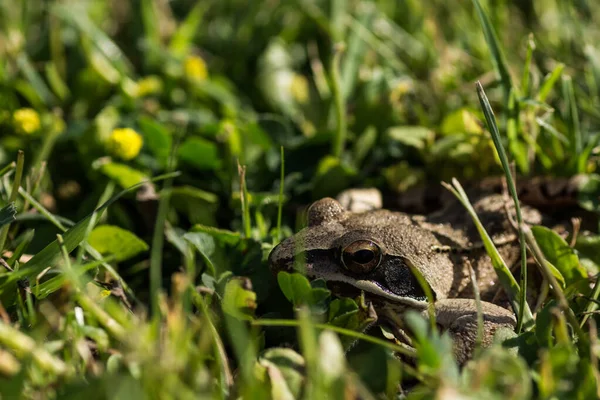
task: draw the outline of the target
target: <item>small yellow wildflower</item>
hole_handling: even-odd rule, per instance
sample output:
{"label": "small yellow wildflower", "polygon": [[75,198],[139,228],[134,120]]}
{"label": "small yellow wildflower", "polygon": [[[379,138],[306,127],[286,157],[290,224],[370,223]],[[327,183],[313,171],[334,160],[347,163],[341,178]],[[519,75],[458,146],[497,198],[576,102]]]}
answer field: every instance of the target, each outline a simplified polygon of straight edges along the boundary
{"label": "small yellow wildflower", "polygon": [[136,95],[139,97],[144,97],[150,95],[159,93],[162,89],[162,82],[159,77],[151,75],[140,79],[137,83],[137,90]]}
{"label": "small yellow wildflower", "polygon": [[15,129],[17,133],[21,134],[30,135],[38,131],[41,125],[40,118],[39,114],[34,110],[30,108],[22,108],[17,110],[13,114],[13,124]]}
{"label": "small yellow wildflower", "polygon": [[130,160],[136,157],[142,148],[143,142],[142,136],[134,130],[130,128],[120,128],[113,130],[106,143],[106,146],[109,152],[118,157],[124,160]]}
{"label": "small yellow wildflower", "polygon": [[205,80],[208,76],[208,72],[207,67],[205,61],[201,57],[197,56],[189,56],[184,63],[184,71],[187,78],[194,80]]}
{"label": "small yellow wildflower", "polygon": [[308,80],[302,75],[298,74],[294,74],[290,86],[290,91],[293,97],[297,102],[301,104],[305,104],[308,100],[309,96],[309,87]]}
{"label": "small yellow wildflower", "polygon": [[405,79],[401,79],[391,91],[389,95],[389,99],[392,104],[396,104],[400,103],[405,96],[410,93],[414,90],[414,86],[411,80]]}

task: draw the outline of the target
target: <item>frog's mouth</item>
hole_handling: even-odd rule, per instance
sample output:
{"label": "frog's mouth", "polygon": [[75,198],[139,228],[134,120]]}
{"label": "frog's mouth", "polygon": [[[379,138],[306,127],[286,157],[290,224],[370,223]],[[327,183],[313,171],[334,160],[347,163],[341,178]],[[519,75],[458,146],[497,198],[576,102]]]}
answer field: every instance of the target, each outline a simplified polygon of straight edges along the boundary
{"label": "frog's mouth", "polygon": [[369,297],[373,296],[386,302],[421,310],[426,309],[428,304],[426,295],[418,282],[408,267],[399,258],[385,258],[378,267],[368,273],[360,274],[353,273],[340,265],[335,254],[328,250],[311,250],[299,253],[297,256],[284,259],[275,256],[271,260],[271,268],[275,271],[302,272],[310,279],[324,279],[334,294],[341,296],[358,295],[363,290]]}

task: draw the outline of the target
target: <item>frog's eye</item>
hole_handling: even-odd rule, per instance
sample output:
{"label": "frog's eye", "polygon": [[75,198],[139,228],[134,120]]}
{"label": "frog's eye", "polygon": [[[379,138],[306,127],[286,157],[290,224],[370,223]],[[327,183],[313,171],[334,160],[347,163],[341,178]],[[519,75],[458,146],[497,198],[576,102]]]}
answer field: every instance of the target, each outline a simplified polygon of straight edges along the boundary
{"label": "frog's eye", "polygon": [[341,255],[341,261],[345,268],[356,273],[365,273],[369,272],[378,266],[382,258],[382,252],[379,246],[374,242],[367,240],[358,240],[343,248]]}

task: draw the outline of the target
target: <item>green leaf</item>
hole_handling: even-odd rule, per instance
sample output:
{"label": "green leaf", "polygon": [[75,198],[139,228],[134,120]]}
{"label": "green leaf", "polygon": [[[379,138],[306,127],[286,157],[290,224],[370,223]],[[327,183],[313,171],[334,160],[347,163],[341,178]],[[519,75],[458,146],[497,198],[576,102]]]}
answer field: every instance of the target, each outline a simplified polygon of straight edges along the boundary
{"label": "green leaf", "polygon": [[88,238],[88,243],[102,254],[111,254],[115,257],[116,261],[123,261],[133,257],[142,252],[147,251],[149,247],[146,243],[131,232],[116,226],[108,225],[102,225],[93,229]]}
{"label": "green leaf", "polygon": [[572,248],[568,245],[566,241],[555,232],[548,228],[541,226],[533,226],[532,231],[538,244],[549,262],[554,265],[564,278],[567,286],[579,282],[587,277],[586,271],[580,264],[577,256]]}
{"label": "green leaf", "polygon": [[[68,278],[65,274],[62,273],[41,283],[31,286],[31,291],[36,295],[36,299],[40,300],[45,298],[51,294],[61,289],[65,284]],[[101,261],[96,261],[85,264],[75,269],[76,276],[81,276],[86,272],[95,268],[99,267],[105,260],[99,260]],[[87,280],[91,280],[91,276],[90,278]]]}
{"label": "green leaf", "polygon": [[329,308],[328,322],[333,325],[349,329],[355,329],[359,326],[358,318],[359,308],[355,301],[349,298],[340,298],[332,301]]}
{"label": "green leaf", "polygon": [[231,231],[208,226],[205,226],[200,224],[196,224],[191,230],[193,232],[202,232],[210,234],[211,236],[220,241],[229,245],[235,245],[241,240],[241,236],[239,232],[235,232]]}
{"label": "green leaf", "polygon": [[577,193],[578,202],[581,207],[589,211],[600,211],[600,175],[593,174],[583,176],[578,188]]}
{"label": "green leaf", "polygon": [[[272,378],[277,378],[285,384],[294,398],[300,398],[305,381],[304,372],[306,367],[304,359],[300,354],[289,348],[269,348],[261,356],[259,360],[260,364],[268,368],[272,367],[276,367],[281,375],[278,377],[273,374],[269,373]],[[275,382],[271,378],[271,383],[275,390]]]}
{"label": "green leaf", "polygon": [[396,126],[388,129],[386,133],[391,140],[396,141],[408,146],[413,147],[419,150],[424,150],[427,146],[433,142],[435,135],[433,131],[428,128],[419,126]]}
{"label": "green leaf", "polygon": [[195,247],[202,257],[209,271],[209,275],[216,276],[216,271],[215,266],[213,260],[213,255],[215,252],[215,242],[214,238],[210,234],[202,232],[188,232],[182,237],[187,241]]}
{"label": "green leaf", "polygon": [[442,122],[440,130],[443,135],[454,135],[460,133],[476,134],[478,135],[483,133],[484,131],[482,126],[474,111],[467,108],[461,108],[445,116]]}
{"label": "green leaf", "polygon": [[143,133],[145,146],[156,156],[156,158],[163,167],[166,167],[168,158],[170,154],[172,145],[172,138],[166,127],[150,118],[145,116],[139,118],[138,122]]}
{"label": "green leaf", "polygon": [[219,205],[218,198],[215,194],[195,188],[191,186],[176,187],[171,189],[171,205],[177,210],[186,214],[192,224],[216,225],[215,215]]}
{"label": "green leaf", "polygon": [[222,306],[224,312],[239,319],[250,320],[254,318],[254,312],[257,306],[256,301],[256,294],[245,287],[245,282],[249,282],[249,280],[241,278],[236,278],[234,277],[228,281],[225,287]]}
{"label": "green leaf", "polygon": [[356,170],[345,164],[337,158],[332,156],[325,156],[320,162],[313,180],[313,198],[319,198],[333,196],[349,186],[356,174]]}
{"label": "green leaf", "polygon": [[15,219],[16,213],[16,209],[13,201],[5,206],[1,209],[0,210],[0,227],[12,223],[16,218]]}
{"label": "green leaf", "polygon": [[319,287],[315,288],[311,287],[310,283],[306,277],[298,273],[290,273],[283,271],[278,273],[277,278],[279,285],[285,297],[297,307],[302,304],[315,305],[326,299],[330,294],[329,290]]}
{"label": "green leaf", "polygon": [[307,278],[297,273],[289,273],[284,271],[280,271],[277,276],[278,284],[286,298],[296,306],[303,303],[306,303],[306,299],[310,298],[310,292],[312,289]]}
{"label": "green leaf", "polygon": [[143,173],[124,164],[110,162],[105,164],[100,167],[100,171],[110,178],[116,181],[121,187],[125,188],[140,184],[149,178]]}
{"label": "green leaf", "polygon": [[575,248],[578,252],[579,257],[582,264],[585,259],[588,259],[588,262],[592,263],[591,269],[588,269],[590,275],[597,273],[600,266],[600,235],[593,235],[581,234],[577,236]]}
{"label": "green leaf", "polygon": [[354,157],[353,156],[354,165],[360,166],[366,157],[371,151],[375,145],[377,140],[377,130],[375,126],[371,125],[370,124],[356,140],[353,147],[353,151]]}
{"label": "green leaf", "polygon": [[383,174],[387,182],[389,187],[398,192],[403,192],[425,181],[426,177],[424,169],[411,167],[409,162],[405,161],[401,161],[400,163],[388,167],[383,170]]}
{"label": "green leaf", "polygon": [[178,154],[180,159],[184,162],[200,170],[215,170],[221,168],[222,161],[216,144],[207,140],[199,138],[189,138],[180,146]]}

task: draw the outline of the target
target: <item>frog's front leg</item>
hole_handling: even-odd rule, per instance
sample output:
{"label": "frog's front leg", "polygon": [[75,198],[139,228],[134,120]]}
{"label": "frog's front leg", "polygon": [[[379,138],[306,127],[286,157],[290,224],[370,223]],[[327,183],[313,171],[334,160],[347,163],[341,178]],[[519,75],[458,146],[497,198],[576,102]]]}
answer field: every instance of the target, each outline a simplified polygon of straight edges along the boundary
{"label": "frog's front leg", "polygon": [[[454,343],[454,350],[456,358],[459,364],[462,364],[471,358],[477,341],[477,304],[475,300],[471,299],[443,299],[435,302],[435,312],[436,322],[441,329],[450,333]],[[482,347],[487,347],[492,344],[494,336],[499,330],[504,329],[508,332],[513,332],[516,325],[516,320],[512,312],[504,308],[488,302],[481,302],[483,321],[483,330]],[[423,311],[422,315],[427,318],[427,311]]]}

